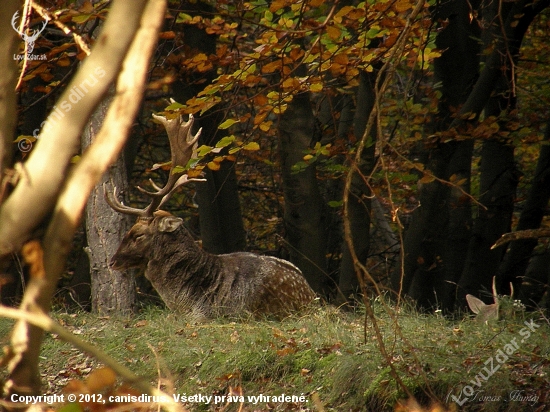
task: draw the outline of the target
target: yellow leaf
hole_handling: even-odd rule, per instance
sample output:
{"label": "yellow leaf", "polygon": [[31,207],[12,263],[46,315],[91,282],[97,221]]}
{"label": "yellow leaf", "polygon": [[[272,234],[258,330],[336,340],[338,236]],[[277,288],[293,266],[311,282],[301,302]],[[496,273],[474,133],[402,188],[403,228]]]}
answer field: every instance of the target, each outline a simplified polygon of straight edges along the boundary
{"label": "yellow leaf", "polygon": [[273,123],[270,119],[269,121],[262,122],[259,126],[260,130],[267,132],[271,127]]}
{"label": "yellow leaf", "polygon": [[187,172],[187,174],[189,178],[196,178],[201,176],[202,170],[202,166],[201,168],[197,167],[194,168],[196,169],[192,169]]}
{"label": "yellow leaf", "polygon": [[321,83],[314,83],[309,85],[309,90],[312,92],[319,92],[323,90],[323,84]]}
{"label": "yellow leaf", "polygon": [[256,142],[250,142],[246,144],[242,147],[245,150],[252,151],[256,151],[260,149],[260,147],[258,143]]}
{"label": "yellow leaf", "polygon": [[216,171],[220,169],[220,163],[219,163],[212,161],[207,164],[207,165],[210,170]]}

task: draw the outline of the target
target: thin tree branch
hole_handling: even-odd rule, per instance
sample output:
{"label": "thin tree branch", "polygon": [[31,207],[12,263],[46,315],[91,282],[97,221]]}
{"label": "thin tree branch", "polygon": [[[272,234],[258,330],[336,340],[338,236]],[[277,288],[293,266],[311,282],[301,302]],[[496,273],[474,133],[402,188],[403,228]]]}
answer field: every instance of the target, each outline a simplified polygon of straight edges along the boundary
{"label": "thin tree branch", "polygon": [[[120,66],[138,28],[140,19],[146,0],[122,1],[114,1],[102,32],[95,43],[92,54],[84,60],[82,66],[58,101],[59,105],[55,106],[44,125],[36,146],[25,164],[26,173],[20,176],[19,182],[11,195],[0,207],[0,257],[16,252],[29,237],[32,231],[52,209],[62,185],[66,178],[72,157],[79,152],[81,132],[91,114],[120,70]],[[75,93],[82,97],[74,104]]]}
{"label": "thin tree branch", "polygon": [[[63,188],[44,239],[44,261],[45,275],[31,277],[20,308],[27,311],[48,313],[58,280],[64,269],[67,255],[71,247],[73,235],[78,225],[89,194],[106,170],[116,159],[126,140],[133,120],[137,112],[145,86],[145,77],[150,56],[156,43],[157,34],[164,17],[166,4],[164,0],[145,0],[142,9],[138,8],[137,1],[132,3],[133,14],[137,14],[136,24],[131,36],[132,43],[129,49],[120,50],[116,60],[124,59],[121,72],[118,79],[115,96],[96,140],[85,153]],[[12,334],[12,359],[9,366],[10,374],[5,386],[7,392],[22,390],[30,393],[39,391],[38,360],[43,335],[43,331],[20,320],[14,327]],[[118,14],[131,12],[124,7],[116,7],[117,3],[127,4],[122,1],[114,3],[104,31],[95,44],[110,43],[109,19],[114,20],[118,26],[120,20],[126,20],[130,16]],[[93,52],[88,59],[92,59],[99,54],[96,60],[115,59],[112,55],[103,56],[104,48]],[[52,167],[52,159],[45,159],[45,165]],[[34,191],[39,191],[34,185],[30,185]],[[86,121],[90,114],[86,112],[86,116]],[[17,216],[21,216],[21,210]]]}
{"label": "thin tree branch", "polygon": [[135,374],[129,369],[117,361],[97,347],[81,339],[77,336],[71,333],[44,313],[35,311],[31,312],[7,307],[0,304],[0,316],[11,318],[29,323],[47,332],[58,335],[59,338],[71,344],[75,347],[89,354],[102,363],[110,368],[128,383],[145,393],[151,395],[161,397],[167,401],[160,404],[171,411],[182,411],[181,404],[174,402],[173,397],[156,388],[149,385],[146,379]]}

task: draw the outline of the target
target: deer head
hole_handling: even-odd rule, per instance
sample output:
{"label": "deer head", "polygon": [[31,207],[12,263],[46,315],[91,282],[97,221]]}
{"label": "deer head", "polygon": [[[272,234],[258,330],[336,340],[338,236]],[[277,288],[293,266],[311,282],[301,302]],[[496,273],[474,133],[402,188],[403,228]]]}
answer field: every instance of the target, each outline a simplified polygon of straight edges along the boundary
{"label": "deer head", "polygon": [[136,223],[124,237],[116,253],[111,260],[110,267],[116,270],[122,270],[141,267],[147,263],[149,254],[155,241],[156,241],[158,234],[165,234],[174,232],[184,221],[180,218],[176,217],[165,211],[156,211],[154,215],[153,219],[138,218]]}
{"label": "deer head", "polygon": [[[168,219],[154,219],[172,215],[158,210],[170,197],[176,188],[191,181],[204,181],[204,179],[190,179],[186,173],[180,168],[176,169],[177,166],[186,166],[191,158],[195,155],[198,139],[202,129],[193,135],[191,130],[195,119],[190,114],[188,122],[184,122],[181,116],[174,119],[167,119],[166,117],[153,115],[156,120],[163,124],[168,134],[171,151],[171,164],[169,177],[165,185],[161,188],[150,179],[151,186],[155,189],[154,193],[139,187],[137,188],[151,198],[151,203],[144,209],[139,209],[126,206],[117,199],[116,188],[114,188],[112,197],[105,191],[106,201],[114,210],[124,214],[132,215],[138,218],[136,223],[124,237],[122,242],[111,261],[111,266],[115,269],[121,269],[139,266],[144,262],[144,258],[155,233],[159,231],[163,233],[175,230],[174,226],[170,227],[166,222],[181,223],[181,219],[171,216],[176,220]],[[157,227],[161,221],[163,227]]]}
{"label": "deer head", "polygon": [[46,16],[41,28],[39,29],[33,30],[29,36],[25,31],[20,31],[17,27],[17,23],[19,19],[19,13],[18,11],[13,15],[11,23],[13,28],[27,45],[27,54],[31,54],[34,49],[35,41],[44,30],[50,19]]}
{"label": "deer head", "polygon": [[492,288],[493,298],[494,304],[486,304],[475,296],[469,294],[465,296],[469,307],[476,315],[476,319],[481,322],[487,323],[490,321],[499,319],[503,308],[506,317],[513,315],[513,312],[519,312],[525,309],[519,301],[514,301],[513,298],[514,291],[512,283],[510,283],[511,292],[509,296],[498,296],[496,289],[496,277],[493,277]]}

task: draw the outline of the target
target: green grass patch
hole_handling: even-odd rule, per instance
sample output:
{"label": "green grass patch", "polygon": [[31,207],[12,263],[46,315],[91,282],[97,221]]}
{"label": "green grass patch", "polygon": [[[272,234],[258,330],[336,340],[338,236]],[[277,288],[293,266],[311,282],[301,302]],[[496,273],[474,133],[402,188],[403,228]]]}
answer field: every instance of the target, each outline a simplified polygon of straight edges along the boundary
{"label": "green grass patch", "polygon": [[[117,360],[155,385],[159,382],[165,391],[186,395],[225,396],[230,394],[279,396],[286,395],[304,396],[305,402],[260,402],[255,405],[245,400],[243,411],[270,410],[316,410],[311,394],[316,393],[326,411],[392,411],[399,401],[409,396],[395,378],[395,374],[421,404],[427,405],[435,398],[452,410],[509,411],[540,410],[549,400],[546,394],[550,392],[548,321],[538,313],[528,314],[524,319],[485,325],[472,320],[452,321],[433,315],[422,315],[409,310],[399,315],[399,330],[395,326],[395,321],[376,303],[377,322],[387,355],[395,369],[393,373],[381,352],[373,325],[368,321],[365,342],[364,315],[343,313],[331,308],[322,308],[280,321],[245,319],[222,319],[202,323],[156,308],[149,309],[134,317],[99,317],[88,313],[70,314],[55,312],[53,317],[73,333],[101,348]],[[41,358],[41,369],[46,393],[61,393],[70,380],[82,380],[99,365],[95,360],[49,333],[44,342]],[[225,403],[217,404],[194,403],[186,405],[191,411],[221,410]],[[0,318],[0,334],[3,346],[7,344],[12,321]],[[238,410],[240,405],[235,404],[224,410]],[[453,400],[452,395],[460,402],[464,401],[460,407]]]}

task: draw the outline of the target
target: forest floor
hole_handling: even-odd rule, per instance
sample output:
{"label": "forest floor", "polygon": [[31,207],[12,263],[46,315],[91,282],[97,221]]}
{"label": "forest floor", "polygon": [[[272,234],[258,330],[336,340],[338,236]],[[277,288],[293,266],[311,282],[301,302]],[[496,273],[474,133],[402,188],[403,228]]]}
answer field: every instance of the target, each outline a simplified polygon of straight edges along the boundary
{"label": "forest floor", "polygon": [[[548,319],[538,312],[526,313],[519,319],[482,324],[468,316],[452,321],[436,315],[422,315],[410,310],[401,310],[398,316],[399,328],[378,299],[374,303],[377,325],[365,321],[364,313],[345,313],[329,307],[313,309],[307,313],[281,320],[225,319],[199,323],[158,308],[147,308],[134,317],[101,317],[87,313],[71,314],[55,310],[53,318],[74,334],[102,349],[118,361],[166,392],[172,394],[190,411],[374,411],[413,410],[412,394],[425,411],[550,411],[550,327]],[[121,382],[101,388],[88,377],[101,366],[97,360],[53,335],[47,334],[41,357],[41,372],[46,394],[67,394],[67,388],[107,395],[139,394]],[[6,346],[12,321],[0,318],[0,343]],[[104,410],[116,406],[108,403],[87,406],[92,410]],[[58,407],[65,411],[82,410],[75,405]],[[380,353],[382,340],[386,357]]]}

